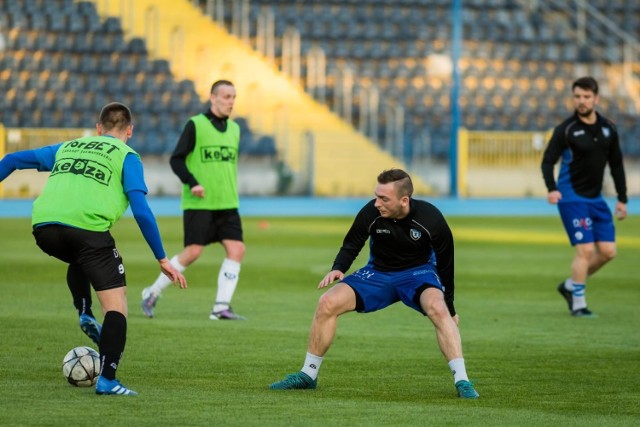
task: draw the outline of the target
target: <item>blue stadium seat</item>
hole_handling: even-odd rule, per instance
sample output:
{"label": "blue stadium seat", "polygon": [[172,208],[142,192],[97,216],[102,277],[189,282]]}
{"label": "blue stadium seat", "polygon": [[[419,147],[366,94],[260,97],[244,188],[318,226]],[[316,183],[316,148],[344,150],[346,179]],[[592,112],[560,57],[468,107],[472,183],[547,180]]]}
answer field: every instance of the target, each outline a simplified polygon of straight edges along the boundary
{"label": "blue stadium seat", "polygon": [[277,151],[274,137],[268,136],[263,136],[258,139],[255,146],[254,154],[262,156],[275,156],[277,153]]}
{"label": "blue stadium seat", "polygon": [[146,44],[144,40],[140,38],[137,37],[130,39],[127,51],[130,53],[139,54],[145,54],[147,53]]}

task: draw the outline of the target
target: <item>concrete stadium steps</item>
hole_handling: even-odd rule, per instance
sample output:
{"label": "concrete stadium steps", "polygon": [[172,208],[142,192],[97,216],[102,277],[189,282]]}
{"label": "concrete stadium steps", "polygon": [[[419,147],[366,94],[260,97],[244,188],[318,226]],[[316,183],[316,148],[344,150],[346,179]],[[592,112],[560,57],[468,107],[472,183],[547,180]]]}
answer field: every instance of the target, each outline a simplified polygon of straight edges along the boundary
{"label": "concrete stadium steps", "polygon": [[[262,134],[275,136],[279,155],[299,176],[307,173],[309,161],[306,133],[311,132],[314,136],[314,159],[313,194],[318,195],[347,196],[371,195],[375,184],[375,178],[380,171],[393,167],[404,167],[402,163],[384,152],[324,106],[319,104],[306,94],[300,85],[296,84],[282,74],[262,56],[204,15],[187,0],[137,0],[133,2],[116,2],[108,8],[104,1],[92,0],[102,18],[109,16],[119,16],[127,38],[138,37],[145,39],[149,53],[155,59],[168,60],[175,77],[193,81],[196,89],[205,100],[213,81],[223,78],[233,81],[238,91],[235,113],[248,118],[251,128]],[[416,176],[414,185],[423,194],[432,194],[430,187]],[[148,35],[147,29],[158,28],[156,33]],[[185,116],[194,112],[184,112]]]}
{"label": "concrete stadium steps", "polygon": [[[317,132],[315,145],[314,179],[316,194],[326,196],[331,196],[337,194],[348,196],[373,195],[377,175],[384,169],[397,168],[407,169],[402,163],[386,152],[376,147],[372,148],[371,141],[359,134],[352,135],[348,141],[343,140],[343,134],[327,132]],[[415,194],[428,195],[433,194],[433,189],[416,174],[412,174]]]}

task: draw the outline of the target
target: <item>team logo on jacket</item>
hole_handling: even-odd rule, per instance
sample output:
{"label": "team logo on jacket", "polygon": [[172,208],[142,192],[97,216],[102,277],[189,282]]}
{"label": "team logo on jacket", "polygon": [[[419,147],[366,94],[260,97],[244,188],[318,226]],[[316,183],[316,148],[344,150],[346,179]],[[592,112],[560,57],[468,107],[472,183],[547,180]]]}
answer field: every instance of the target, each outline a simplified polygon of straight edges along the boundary
{"label": "team logo on jacket", "polygon": [[412,239],[417,241],[421,237],[421,233],[419,230],[415,229],[411,229],[410,232],[410,236]]}
{"label": "team logo on jacket", "polygon": [[603,127],[602,130],[602,132],[605,137],[609,137],[611,133],[610,129],[607,127]]}

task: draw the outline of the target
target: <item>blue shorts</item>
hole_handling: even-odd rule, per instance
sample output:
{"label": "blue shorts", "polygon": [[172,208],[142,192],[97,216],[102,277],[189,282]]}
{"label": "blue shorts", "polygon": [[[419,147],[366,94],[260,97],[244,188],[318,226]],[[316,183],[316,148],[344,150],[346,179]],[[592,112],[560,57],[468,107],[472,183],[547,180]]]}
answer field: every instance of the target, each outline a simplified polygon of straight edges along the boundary
{"label": "blue shorts", "polygon": [[444,288],[436,271],[434,265],[428,264],[415,268],[401,271],[387,272],[382,272],[374,269],[372,265],[368,265],[345,277],[342,281],[350,286],[356,292],[356,311],[364,313],[377,311],[399,301],[421,313],[425,314],[420,305],[419,301],[421,293],[427,288],[432,287],[437,288],[444,292]]}
{"label": "blue shorts", "polygon": [[615,242],[615,230],[612,213],[605,201],[594,202],[574,202],[558,203],[558,209],[566,231],[572,245],[599,242]]}

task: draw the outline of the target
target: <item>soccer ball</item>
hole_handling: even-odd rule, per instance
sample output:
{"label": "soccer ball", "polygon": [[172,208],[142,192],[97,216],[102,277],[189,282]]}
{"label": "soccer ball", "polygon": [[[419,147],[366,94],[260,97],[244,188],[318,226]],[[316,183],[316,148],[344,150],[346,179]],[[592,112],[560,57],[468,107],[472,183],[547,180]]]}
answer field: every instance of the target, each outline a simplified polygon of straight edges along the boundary
{"label": "soccer ball", "polygon": [[83,346],[72,348],[64,357],[62,367],[63,375],[71,385],[82,387],[88,387],[95,384],[100,373],[100,358],[98,352],[89,347]]}

